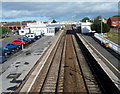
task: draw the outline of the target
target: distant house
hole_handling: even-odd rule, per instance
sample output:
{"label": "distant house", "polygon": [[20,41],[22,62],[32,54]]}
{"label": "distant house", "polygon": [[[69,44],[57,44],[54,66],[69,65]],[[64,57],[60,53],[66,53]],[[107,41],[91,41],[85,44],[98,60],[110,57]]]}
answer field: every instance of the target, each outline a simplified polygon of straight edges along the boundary
{"label": "distant house", "polygon": [[103,19],[102,22],[107,23],[107,19]]}
{"label": "distant house", "polygon": [[19,29],[23,28],[27,26],[27,23],[34,23],[36,21],[25,21],[21,22],[8,22],[3,25],[3,27],[8,27],[13,30]]}
{"label": "distant house", "polygon": [[120,28],[120,17],[111,17],[107,20],[107,24],[112,28]]}

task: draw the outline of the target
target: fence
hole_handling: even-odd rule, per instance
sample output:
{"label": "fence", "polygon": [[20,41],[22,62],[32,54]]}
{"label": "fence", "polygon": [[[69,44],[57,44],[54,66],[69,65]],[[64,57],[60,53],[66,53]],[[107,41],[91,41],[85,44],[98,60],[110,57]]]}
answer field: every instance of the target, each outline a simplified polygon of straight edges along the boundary
{"label": "fence", "polygon": [[101,34],[95,33],[94,36],[96,38],[103,43],[109,43],[109,47],[117,53],[120,54],[120,46],[105,38],[100,35]]}

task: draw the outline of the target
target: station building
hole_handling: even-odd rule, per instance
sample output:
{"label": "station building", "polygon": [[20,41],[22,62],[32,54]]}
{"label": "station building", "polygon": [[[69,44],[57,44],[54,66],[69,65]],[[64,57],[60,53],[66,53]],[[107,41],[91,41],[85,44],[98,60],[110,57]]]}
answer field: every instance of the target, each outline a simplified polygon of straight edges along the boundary
{"label": "station building", "polygon": [[26,27],[19,30],[19,34],[21,35],[25,35],[27,33],[35,33],[37,35],[45,34],[43,35],[48,36],[54,36],[56,32],[63,28],[63,25],[61,24],[45,24],[41,21],[37,21],[36,23],[27,23],[27,26]]}

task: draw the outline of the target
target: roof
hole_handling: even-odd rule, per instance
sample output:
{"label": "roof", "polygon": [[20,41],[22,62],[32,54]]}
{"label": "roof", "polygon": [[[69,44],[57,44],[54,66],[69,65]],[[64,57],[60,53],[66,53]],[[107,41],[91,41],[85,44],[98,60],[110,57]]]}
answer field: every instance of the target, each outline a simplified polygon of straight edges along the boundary
{"label": "roof", "polygon": [[120,17],[110,17],[109,19],[112,21],[120,21]]}
{"label": "roof", "polygon": [[21,22],[9,22],[3,25],[6,26],[16,26],[17,25],[18,26],[23,25],[27,25],[27,23],[34,23],[34,20],[33,22],[31,21],[25,21]]}
{"label": "roof", "polygon": [[55,28],[63,26],[62,24],[56,24],[54,25],[47,25],[47,27],[55,27]]}

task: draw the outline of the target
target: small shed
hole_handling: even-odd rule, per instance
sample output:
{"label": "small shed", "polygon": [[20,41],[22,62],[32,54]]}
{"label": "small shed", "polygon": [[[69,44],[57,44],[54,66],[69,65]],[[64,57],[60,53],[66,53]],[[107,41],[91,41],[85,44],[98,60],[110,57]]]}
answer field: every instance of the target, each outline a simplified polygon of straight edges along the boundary
{"label": "small shed", "polygon": [[24,34],[29,33],[29,28],[23,28],[25,29],[21,29],[17,32],[19,32],[19,35],[26,35]]}
{"label": "small shed", "polygon": [[91,33],[92,32],[91,28],[91,24],[93,23],[87,22],[82,22],[81,25],[81,33],[86,34],[87,33]]}
{"label": "small shed", "polygon": [[55,34],[55,27],[49,27],[51,26],[47,27],[47,32],[43,34],[45,35],[48,36],[54,36]]}

